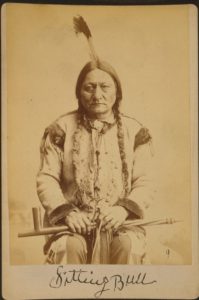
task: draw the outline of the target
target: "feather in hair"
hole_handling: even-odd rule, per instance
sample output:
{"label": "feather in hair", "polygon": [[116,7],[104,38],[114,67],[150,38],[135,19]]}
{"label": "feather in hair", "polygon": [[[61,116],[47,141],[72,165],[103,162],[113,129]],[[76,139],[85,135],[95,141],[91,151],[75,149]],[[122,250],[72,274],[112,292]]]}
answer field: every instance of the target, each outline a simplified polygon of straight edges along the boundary
{"label": "feather in hair", "polygon": [[91,32],[87,24],[83,18],[82,16],[78,16],[73,18],[74,28],[76,34],[83,33],[85,36],[87,40],[89,46],[91,59],[95,62],[97,62],[99,60],[93,45],[93,42]]}

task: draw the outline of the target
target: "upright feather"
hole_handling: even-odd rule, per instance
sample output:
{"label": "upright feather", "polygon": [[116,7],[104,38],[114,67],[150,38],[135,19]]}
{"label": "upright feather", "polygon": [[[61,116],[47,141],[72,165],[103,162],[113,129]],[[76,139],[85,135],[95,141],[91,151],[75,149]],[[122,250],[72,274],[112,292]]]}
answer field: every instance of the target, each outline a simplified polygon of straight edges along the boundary
{"label": "upright feather", "polygon": [[83,18],[82,16],[77,16],[73,18],[74,28],[76,34],[83,33],[85,36],[87,40],[89,46],[91,59],[95,62],[99,61],[98,60],[98,57],[94,48],[93,43],[91,32],[87,24]]}
{"label": "upright feather", "polygon": [[83,33],[87,38],[87,40],[90,36],[91,38],[91,33],[89,28],[87,24],[83,18],[82,16],[78,16],[73,18],[74,26],[74,27],[76,34],[81,33]]}

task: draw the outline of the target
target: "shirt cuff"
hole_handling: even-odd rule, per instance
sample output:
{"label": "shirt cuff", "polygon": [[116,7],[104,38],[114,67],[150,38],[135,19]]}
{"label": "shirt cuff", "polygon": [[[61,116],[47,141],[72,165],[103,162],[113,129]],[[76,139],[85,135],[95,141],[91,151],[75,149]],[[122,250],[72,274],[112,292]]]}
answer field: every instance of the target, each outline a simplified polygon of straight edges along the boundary
{"label": "shirt cuff", "polygon": [[117,205],[121,206],[128,210],[129,214],[128,219],[142,219],[144,215],[144,213],[140,206],[135,202],[132,200],[125,198],[123,199],[119,199],[116,204]]}
{"label": "shirt cuff", "polygon": [[57,207],[50,213],[48,217],[49,221],[52,226],[57,225],[61,225],[65,224],[65,219],[68,214],[72,211],[78,211],[78,209],[75,205],[71,204],[63,204]]}

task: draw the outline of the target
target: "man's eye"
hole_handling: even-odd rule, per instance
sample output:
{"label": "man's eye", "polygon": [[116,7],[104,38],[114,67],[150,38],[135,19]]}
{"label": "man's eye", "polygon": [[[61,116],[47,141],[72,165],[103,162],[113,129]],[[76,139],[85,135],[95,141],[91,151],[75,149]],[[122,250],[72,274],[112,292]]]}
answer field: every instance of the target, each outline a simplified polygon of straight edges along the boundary
{"label": "man's eye", "polygon": [[85,91],[90,92],[94,91],[94,87],[90,85],[88,85],[84,87]]}
{"label": "man's eye", "polygon": [[111,87],[108,85],[101,85],[101,88],[106,91],[107,90]]}

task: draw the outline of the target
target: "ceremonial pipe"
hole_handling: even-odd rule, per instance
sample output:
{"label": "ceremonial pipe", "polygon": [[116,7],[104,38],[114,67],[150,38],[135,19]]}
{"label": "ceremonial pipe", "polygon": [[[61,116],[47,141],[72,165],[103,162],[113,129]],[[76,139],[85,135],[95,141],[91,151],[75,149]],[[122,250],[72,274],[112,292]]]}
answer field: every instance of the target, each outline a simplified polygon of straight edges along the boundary
{"label": "ceremonial pipe", "polygon": [[37,230],[29,231],[31,232],[20,233],[19,232],[18,237],[28,237],[33,236],[46,235],[58,233],[62,232],[66,232],[71,235],[72,233],[68,231],[68,227],[66,226],[57,226],[55,227],[49,227],[40,229],[36,231]]}
{"label": "ceremonial pipe", "polygon": [[41,213],[40,208],[33,207],[32,210],[33,219],[34,229],[36,231],[40,231],[41,225]]}
{"label": "ceremonial pipe", "polygon": [[44,235],[53,234],[63,232],[67,232],[68,234],[72,234],[72,233],[68,231],[68,227],[66,226],[65,226],[46,227],[42,227],[41,222],[41,213],[40,208],[34,207],[33,206],[32,211],[33,219],[34,229],[33,231],[21,233],[18,234],[18,237],[26,237]]}
{"label": "ceremonial pipe", "polygon": [[[35,230],[28,232],[20,233],[19,232],[18,237],[29,237],[34,236],[47,235],[59,233],[64,232],[70,235],[74,235],[73,234],[69,229],[67,226],[62,226],[46,227],[42,227],[41,222],[41,215],[40,208],[33,207],[32,210],[34,229]],[[159,219],[155,220],[147,219],[142,219],[125,221],[120,227],[124,227],[128,228],[132,226],[148,226],[155,225],[172,224],[177,222],[181,222],[181,220],[176,220],[172,218],[167,218],[163,219]]]}

